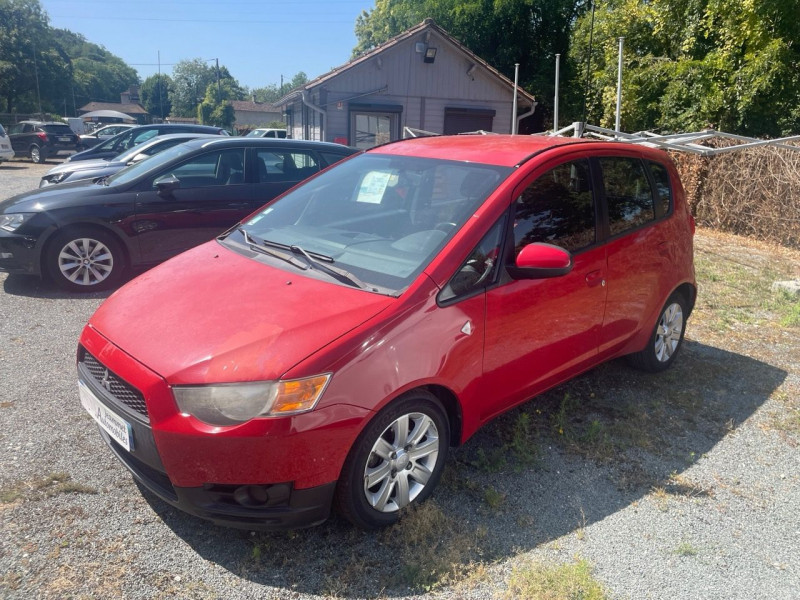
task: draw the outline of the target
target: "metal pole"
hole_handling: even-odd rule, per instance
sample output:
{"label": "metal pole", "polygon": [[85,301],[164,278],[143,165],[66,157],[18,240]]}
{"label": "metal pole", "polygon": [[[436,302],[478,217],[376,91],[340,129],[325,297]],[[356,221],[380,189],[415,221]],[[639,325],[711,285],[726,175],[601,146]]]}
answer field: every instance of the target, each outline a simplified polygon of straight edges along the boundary
{"label": "metal pole", "polygon": [[216,75],[218,90],[218,96],[217,100],[219,104],[221,101],[221,87],[220,80],[219,65],[219,61],[217,57],[216,62]]}
{"label": "metal pole", "polygon": [[623,58],[623,53],[624,37],[619,37],[619,44],[618,68],[617,91],[616,113],[615,126],[615,131],[620,133],[621,102],[622,98],[622,80]]}
{"label": "metal pole", "polygon": [[160,68],[160,49],[158,52],[158,82],[159,104],[159,115],[163,123],[164,117],[163,111],[162,90],[162,84]]}
{"label": "metal pole", "polygon": [[553,120],[553,130],[554,134],[558,130],[559,112],[559,94],[560,72],[560,54],[556,54],[555,77],[554,109]]}
{"label": "metal pole", "polygon": [[514,91],[513,101],[512,106],[512,113],[511,134],[514,135],[517,133],[517,99],[518,79],[519,63],[515,63]]}

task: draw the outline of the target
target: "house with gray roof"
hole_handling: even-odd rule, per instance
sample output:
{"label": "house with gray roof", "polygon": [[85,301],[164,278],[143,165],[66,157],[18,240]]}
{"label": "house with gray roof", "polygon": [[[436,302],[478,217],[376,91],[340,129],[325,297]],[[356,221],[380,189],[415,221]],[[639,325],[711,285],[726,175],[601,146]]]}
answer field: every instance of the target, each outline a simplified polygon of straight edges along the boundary
{"label": "house with gray roof", "polygon": [[517,114],[513,115],[514,83],[464,46],[431,20],[427,19],[372,50],[290,92],[275,103],[283,112],[291,138],[337,142],[364,149],[402,138],[405,128],[441,134],[450,134],[481,130],[498,133],[512,133],[512,123],[532,115],[536,106],[535,98],[524,90],[517,88]]}

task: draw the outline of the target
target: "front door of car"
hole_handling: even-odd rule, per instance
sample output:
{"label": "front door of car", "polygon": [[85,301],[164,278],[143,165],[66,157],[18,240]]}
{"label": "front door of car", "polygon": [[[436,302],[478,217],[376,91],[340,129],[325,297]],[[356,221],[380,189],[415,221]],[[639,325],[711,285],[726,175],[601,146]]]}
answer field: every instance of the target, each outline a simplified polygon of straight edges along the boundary
{"label": "front door of car", "polygon": [[245,181],[244,160],[244,148],[211,151],[191,157],[182,163],[149,178],[136,198],[136,219],[132,226],[138,238],[143,263],[159,262],[213,238],[239,221],[253,211],[252,186]]}
{"label": "front door of car", "polygon": [[598,241],[597,228],[598,219],[589,161],[582,159],[562,163],[520,186],[515,192],[512,209],[514,256],[528,243],[544,242],[565,248],[573,254],[573,268],[568,274],[545,279],[516,279],[489,289],[486,296],[486,324],[484,362],[485,401],[481,409],[481,418],[486,419],[580,371],[596,359],[605,303],[606,249]]}
{"label": "front door of car", "polygon": [[285,143],[281,143],[277,148],[259,148],[254,151],[255,173],[254,196],[256,207],[262,206],[294,186],[301,181],[321,170],[320,162],[316,154],[308,150],[287,148]]}

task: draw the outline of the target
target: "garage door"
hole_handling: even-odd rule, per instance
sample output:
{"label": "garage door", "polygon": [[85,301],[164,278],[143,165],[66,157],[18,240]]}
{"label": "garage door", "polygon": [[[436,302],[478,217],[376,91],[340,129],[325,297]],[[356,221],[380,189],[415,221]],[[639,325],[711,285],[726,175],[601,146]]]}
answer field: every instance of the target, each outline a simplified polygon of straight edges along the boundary
{"label": "garage door", "polygon": [[492,110],[482,109],[445,108],[444,129],[444,134],[449,135],[466,132],[478,131],[479,130],[492,131],[493,121],[496,111]]}

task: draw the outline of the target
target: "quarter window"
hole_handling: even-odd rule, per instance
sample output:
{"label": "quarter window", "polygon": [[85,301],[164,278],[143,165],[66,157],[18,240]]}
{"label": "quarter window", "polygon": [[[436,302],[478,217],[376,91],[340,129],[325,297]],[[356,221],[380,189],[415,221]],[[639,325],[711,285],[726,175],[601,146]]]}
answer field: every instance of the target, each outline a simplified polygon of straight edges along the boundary
{"label": "quarter window", "polygon": [[306,152],[298,151],[258,150],[256,163],[258,168],[260,182],[299,182],[320,170],[319,162],[314,155]]}
{"label": "quarter window", "polygon": [[671,201],[671,190],[669,176],[667,169],[662,164],[652,163],[648,163],[655,184],[657,201],[656,206],[656,212],[659,217],[663,216],[669,213]]}
{"label": "quarter window", "polygon": [[538,178],[515,200],[514,238],[516,254],[526,245],[535,242],[544,242],[557,245],[573,253],[596,242],[596,220],[589,165],[586,159],[562,164],[547,172]]}
{"label": "quarter window", "polygon": [[609,220],[609,229],[612,236],[634,229],[655,219],[654,202],[652,190],[641,161],[634,158],[610,157],[605,157],[598,159],[602,169]]}

